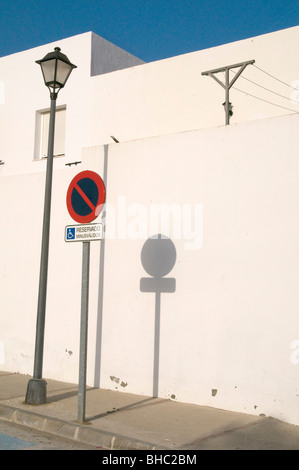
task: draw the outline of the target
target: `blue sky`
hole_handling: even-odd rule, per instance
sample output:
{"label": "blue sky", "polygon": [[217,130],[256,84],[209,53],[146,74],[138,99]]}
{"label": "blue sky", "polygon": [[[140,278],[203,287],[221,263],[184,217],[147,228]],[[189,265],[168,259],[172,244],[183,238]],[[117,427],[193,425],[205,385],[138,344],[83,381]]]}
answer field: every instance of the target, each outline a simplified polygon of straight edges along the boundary
{"label": "blue sky", "polygon": [[230,42],[299,25],[299,0],[58,0],[0,0],[0,57],[86,32],[92,31],[147,62],[157,60],[211,47]]}

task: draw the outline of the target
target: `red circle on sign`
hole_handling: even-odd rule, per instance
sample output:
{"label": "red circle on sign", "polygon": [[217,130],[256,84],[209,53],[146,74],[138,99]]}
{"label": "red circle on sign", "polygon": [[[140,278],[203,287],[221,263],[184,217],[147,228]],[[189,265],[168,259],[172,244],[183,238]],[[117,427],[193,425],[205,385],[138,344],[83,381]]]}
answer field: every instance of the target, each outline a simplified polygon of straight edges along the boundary
{"label": "red circle on sign", "polygon": [[69,186],[67,193],[66,204],[67,202],[67,208],[70,215],[76,222],[83,223],[88,223],[93,221],[100,213],[104,204],[106,195],[106,191],[104,183],[101,177],[97,173],[87,170],[81,172],[74,177]]}

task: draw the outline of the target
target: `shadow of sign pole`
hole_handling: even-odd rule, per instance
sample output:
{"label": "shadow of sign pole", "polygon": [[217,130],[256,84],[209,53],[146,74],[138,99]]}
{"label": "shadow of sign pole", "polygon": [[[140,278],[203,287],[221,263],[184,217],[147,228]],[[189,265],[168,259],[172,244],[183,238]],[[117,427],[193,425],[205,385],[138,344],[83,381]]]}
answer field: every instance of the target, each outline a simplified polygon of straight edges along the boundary
{"label": "shadow of sign pole", "polygon": [[176,260],[176,250],[172,241],[168,238],[160,234],[150,238],[144,243],[141,254],[141,258],[142,264],[145,270],[151,277],[145,277],[140,279],[140,292],[155,293],[155,323],[154,346],[153,386],[153,396],[158,398],[159,368],[160,344],[160,325],[161,303],[161,293],[173,293],[176,289],[176,282],[175,278],[165,278],[164,276],[170,272],[174,265]]}

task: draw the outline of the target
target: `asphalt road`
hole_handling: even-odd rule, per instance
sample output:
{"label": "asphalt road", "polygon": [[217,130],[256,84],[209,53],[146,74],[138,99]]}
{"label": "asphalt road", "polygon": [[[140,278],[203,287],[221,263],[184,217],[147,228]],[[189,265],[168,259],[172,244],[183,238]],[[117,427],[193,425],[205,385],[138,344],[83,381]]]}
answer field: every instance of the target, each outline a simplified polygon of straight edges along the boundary
{"label": "asphalt road", "polygon": [[7,422],[0,421],[0,450],[103,450],[103,448],[90,446],[78,443],[46,433],[45,433],[32,429]]}

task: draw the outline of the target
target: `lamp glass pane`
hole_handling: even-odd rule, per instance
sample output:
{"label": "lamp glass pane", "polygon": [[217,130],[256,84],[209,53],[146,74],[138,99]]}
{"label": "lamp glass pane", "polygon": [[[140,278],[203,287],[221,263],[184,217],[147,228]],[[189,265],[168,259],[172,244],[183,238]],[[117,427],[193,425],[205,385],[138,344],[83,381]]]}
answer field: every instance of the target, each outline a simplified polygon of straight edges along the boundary
{"label": "lamp glass pane", "polygon": [[57,70],[56,81],[63,86],[64,86],[72,69],[72,66],[60,60],[58,60],[57,66]]}
{"label": "lamp glass pane", "polygon": [[50,82],[53,82],[55,73],[55,65],[56,59],[52,59],[41,63],[41,66],[44,78],[46,84]]}

